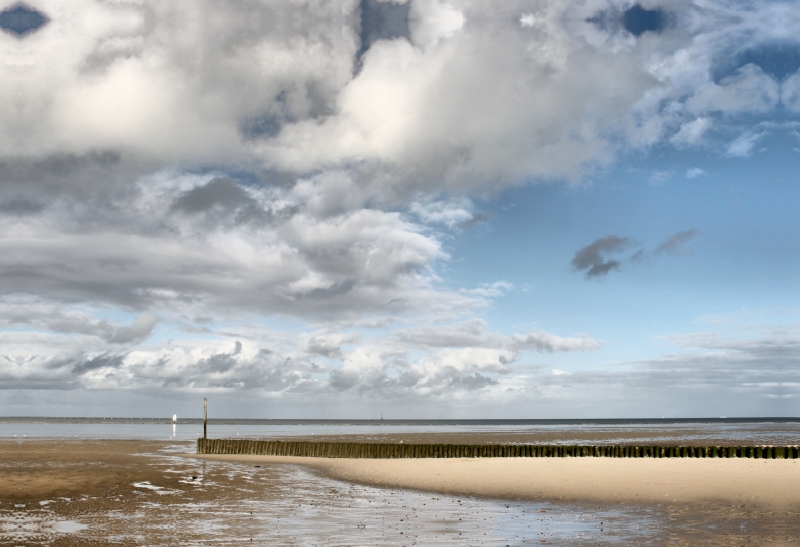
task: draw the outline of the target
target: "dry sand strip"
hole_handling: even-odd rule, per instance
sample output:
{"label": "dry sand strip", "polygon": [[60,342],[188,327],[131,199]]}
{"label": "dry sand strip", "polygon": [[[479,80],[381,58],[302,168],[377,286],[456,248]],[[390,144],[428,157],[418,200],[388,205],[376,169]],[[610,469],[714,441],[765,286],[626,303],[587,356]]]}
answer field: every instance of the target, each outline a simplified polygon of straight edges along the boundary
{"label": "dry sand strip", "polygon": [[800,460],[710,459],[682,459],[544,458],[380,459],[340,459],[243,455],[207,455],[185,454],[192,458],[253,464],[293,464],[311,467],[332,478],[383,487],[409,488],[441,493],[534,501],[589,502],[663,504],[690,504],[712,502],[725,504],[755,506],[769,510],[800,511]]}

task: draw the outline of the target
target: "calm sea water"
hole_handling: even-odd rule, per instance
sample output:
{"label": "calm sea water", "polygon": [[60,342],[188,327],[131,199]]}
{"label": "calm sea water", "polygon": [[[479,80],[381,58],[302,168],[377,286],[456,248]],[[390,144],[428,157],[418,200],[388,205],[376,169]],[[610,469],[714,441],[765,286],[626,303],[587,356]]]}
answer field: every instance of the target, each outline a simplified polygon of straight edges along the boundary
{"label": "calm sea water", "polygon": [[[395,420],[263,420],[250,419],[209,420],[208,433],[210,438],[290,438],[295,437],[357,435],[366,439],[409,434],[462,434],[513,435],[516,442],[547,442],[558,444],[592,441],[598,443],[637,443],[726,442],[748,444],[797,444],[800,439],[800,418],[728,418],[706,419],[699,418],[674,420]],[[180,419],[173,426],[170,419],[136,418],[42,418],[8,417],[0,419],[0,438],[48,438],[127,439],[191,441],[203,434],[202,419]]]}

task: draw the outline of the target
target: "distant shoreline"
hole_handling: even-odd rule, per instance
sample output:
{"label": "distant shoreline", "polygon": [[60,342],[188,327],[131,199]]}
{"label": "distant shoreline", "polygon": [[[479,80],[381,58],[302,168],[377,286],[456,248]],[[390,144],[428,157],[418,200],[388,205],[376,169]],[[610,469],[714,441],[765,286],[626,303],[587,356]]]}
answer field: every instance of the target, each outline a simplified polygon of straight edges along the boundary
{"label": "distant shoreline", "polygon": [[[529,425],[533,426],[562,425],[572,426],[589,425],[649,425],[694,424],[800,423],[800,417],[699,417],[695,418],[651,418],[621,419],[612,418],[594,419],[414,419],[289,419],[209,418],[209,425],[367,425],[460,426],[504,426],[520,426]],[[152,418],[136,417],[60,417],[38,416],[0,416],[0,423],[60,423],[99,424],[108,423],[153,424],[172,423],[172,416]],[[179,418],[177,424],[195,425],[204,423],[202,418]]]}

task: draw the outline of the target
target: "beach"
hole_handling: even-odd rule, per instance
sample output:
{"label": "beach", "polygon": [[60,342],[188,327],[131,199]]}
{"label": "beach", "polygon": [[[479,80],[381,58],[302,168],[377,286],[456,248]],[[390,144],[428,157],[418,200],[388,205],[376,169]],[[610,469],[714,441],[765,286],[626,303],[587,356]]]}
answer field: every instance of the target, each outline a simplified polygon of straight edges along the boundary
{"label": "beach", "polygon": [[196,545],[246,542],[260,545],[520,545],[548,543],[562,545],[792,545],[800,534],[800,497],[797,493],[800,466],[793,460],[673,460],[581,458],[516,458],[369,460],[243,456],[199,456],[193,453],[193,443],[125,440],[46,440],[0,441],[0,545]]}

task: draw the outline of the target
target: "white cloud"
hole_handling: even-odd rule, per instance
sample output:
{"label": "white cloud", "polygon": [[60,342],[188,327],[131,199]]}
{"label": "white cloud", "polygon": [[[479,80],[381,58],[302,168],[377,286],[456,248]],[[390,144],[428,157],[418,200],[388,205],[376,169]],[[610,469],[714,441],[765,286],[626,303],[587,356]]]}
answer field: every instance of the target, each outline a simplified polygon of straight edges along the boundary
{"label": "white cloud", "polygon": [[694,167],[696,168],[691,168],[687,170],[685,174],[686,178],[691,179],[693,179],[704,175],[707,173],[702,169],[698,168]]}
{"label": "white cloud", "polygon": [[43,0],[35,6],[50,17],[49,24],[21,41],[4,35],[0,45],[7,72],[0,87],[5,109],[0,112],[5,130],[0,132],[2,153],[38,157],[56,153],[83,154],[100,149],[111,149],[162,160],[244,158],[239,125],[250,116],[304,117],[326,107],[336,91],[350,78],[356,44],[355,33],[340,32],[349,25],[347,14],[355,9],[355,1],[325,2],[310,1],[277,5],[219,6],[211,2],[172,2],[112,3],[90,0],[68,3]]}
{"label": "white cloud", "polygon": [[707,117],[699,117],[697,119],[684,123],[677,132],[671,137],[670,141],[676,145],[695,145],[699,143],[706,132],[711,126],[711,120]]}
{"label": "white cloud", "polygon": [[[332,397],[339,393],[419,397],[469,391],[497,394],[513,387],[510,371],[528,352],[593,351],[601,344],[587,335],[563,337],[541,331],[507,334],[494,332],[479,320],[480,309],[513,287],[502,280],[472,288],[446,287],[436,272],[449,259],[441,226],[454,230],[486,218],[476,211],[473,193],[549,179],[577,180],[621,151],[667,143],[680,147],[727,145],[728,156],[748,156],[765,133],[748,116],[772,115],[781,102],[789,112],[800,111],[797,75],[779,82],[761,66],[726,66],[728,60],[773,38],[790,39],[797,12],[751,4],[682,1],[668,8],[676,26],[636,38],[622,28],[620,14],[632,4],[627,0],[560,0],[544,3],[410,0],[409,39],[378,40],[359,58],[358,0],[222,4],[208,0],[122,2],[41,0],[35,4],[51,22],[23,39],[0,34],[0,168],[4,176],[0,190],[0,336],[7,356],[0,367],[0,386],[13,389],[66,388],[207,389]],[[263,326],[261,321],[295,321],[291,336]]]}
{"label": "white cloud", "polygon": [[423,222],[429,224],[442,224],[450,228],[463,224],[473,219],[474,215],[472,203],[469,199],[463,197],[444,200],[434,200],[429,198],[412,202],[408,210]]}
{"label": "white cloud", "polygon": [[800,112],[800,72],[797,72],[783,81],[781,85],[781,103],[785,108],[794,113]]}
{"label": "white cloud", "polygon": [[733,157],[747,157],[751,155],[756,145],[762,137],[766,134],[765,132],[755,133],[747,132],[736,139],[729,144],[726,151],[726,155]]}
{"label": "white cloud", "polygon": [[484,284],[476,288],[470,289],[461,289],[459,293],[479,297],[489,298],[501,296],[507,292],[511,291],[515,287],[511,283],[504,281],[499,281],[489,284]]}
{"label": "white cloud", "polygon": [[295,191],[243,189],[232,182],[208,177],[192,187],[182,189],[183,180],[141,180],[136,197],[112,204],[102,199],[108,217],[93,220],[98,229],[87,232],[78,228],[94,210],[93,203],[71,204],[71,213],[50,217],[5,217],[0,242],[0,270],[8,281],[7,290],[57,299],[78,299],[121,306],[194,309],[191,313],[202,315],[211,310],[248,310],[253,313],[287,313],[302,316],[354,315],[389,309],[396,313],[425,309],[452,313],[481,305],[482,297],[435,288],[434,264],[447,258],[438,240],[421,226],[405,220],[400,213],[369,209],[333,213],[319,205],[320,193],[307,194],[302,202]]}
{"label": "white cloud", "polygon": [[410,4],[410,39],[377,40],[363,56],[361,70],[356,69],[358,2],[350,0],[223,6],[208,2],[118,4],[89,0],[68,4],[44,0],[37,7],[52,17],[49,25],[21,41],[8,36],[0,43],[7,70],[0,88],[0,156],[39,159],[56,154],[85,154],[112,150],[128,161],[232,163],[249,168],[265,165],[306,177],[328,170],[355,170],[362,179],[359,194],[371,199],[414,195],[417,190],[461,189],[541,178],[576,178],[596,164],[609,161],[618,149],[670,140],[678,146],[696,146],[713,127],[712,116],[770,112],[781,102],[793,106],[791,77],[781,86],[758,66],[749,63],[716,82],[713,77],[717,65],[786,26],[794,12],[759,8],[734,7],[722,2],[675,4],[678,31],[634,38],[611,20],[631,5],[626,1],[551,2],[534,8],[523,2],[506,3],[501,10],[487,2],[416,0]]}
{"label": "white cloud", "polygon": [[500,30],[480,23],[492,13],[493,24],[504,24],[493,15],[493,8],[479,4],[457,5],[469,23],[435,48],[418,48],[402,39],[376,42],[364,56],[362,71],[339,93],[334,114],[324,120],[302,120],[285,126],[280,135],[260,148],[271,165],[284,169],[308,170],[335,165],[377,162],[387,167],[389,178],[381,180],[383,194],[399,185],[412,185],[400,192],[429,187],[442,181],[445,187],[460,188],[486,184],[487,179],[503,184],[520,177],[576,177],[588,162],[605,161],[613,147],[610,138],[634,124],[629,109],[653,83],[645,69],[626,54],[608,56],[608,51],[591,47],[565,29],[557,14],[565,12],[565,3],[542,9],[546,26],[535,33],[513,26]]}
{"label": "white cloud", "polygon": [[464,14],[449,4],[440,2],[436,0],[415,0],[411,5],[411,10],[409,16],[409,23],[412,43],[425,49],[433,47],[442,40],[457,32],[464,26],[465,20]]}
{"label": "white cloud", "polygon": [[[425,327],[392,329],[385,333],[364,332],[359,335],[320,331],[298,335],[259,327],[244,328],[236,335],[208,331],[195,338],[188,331],[178,340],[157,335],[157,339],[135,348],[121,348],[112,340],[77,338],[64,333],[34,333],[13,337],[6,333],[0,334],[6,353],[0,360],[0,378],[5,389],[91,389],[98,390],[122,388],[141,390],[171,389],[178,392],[259,393],[267,397],[281,397],[294,402],[335,400],[346,393],[348,397],[366,400],[442,400],[468,392],[482,392],[488,397],[501,380],[513,372],[516,364],[528,352],[595,350],[600,345],[586,337],[565,338],[541,332],[508,336],[488,331],[482,321],[474,319],[454,324],[432,323]],[[60,312],[63,317],[75,313],[66,308]]]}
{"label": "white cloud", "polygon": [[697,115],[718,111],[726,114],[759,113],[764,113],[775,109],[780,100],[780,91],[778,82],[772,77],[764,73],[760,67],[752,64],[748,64],[741,68],[733,75],[724,79],[718,84],[710,82],[698,89],[693,96],[686,103],[687,109],[693,114]]}

